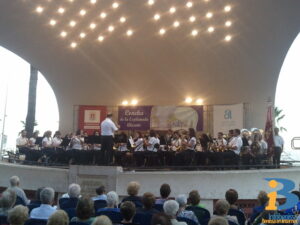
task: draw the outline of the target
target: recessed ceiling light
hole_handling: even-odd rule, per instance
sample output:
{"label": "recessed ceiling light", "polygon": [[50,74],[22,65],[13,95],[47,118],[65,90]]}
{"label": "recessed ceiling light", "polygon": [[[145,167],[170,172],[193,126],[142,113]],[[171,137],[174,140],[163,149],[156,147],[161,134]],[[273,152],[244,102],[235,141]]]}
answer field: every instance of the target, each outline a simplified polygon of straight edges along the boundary
{"label": "recessed ceiling light", "polygon": [[152,5],[156,2],[154,0],[148,0],[148,5]]}
{"label": "recessed ceiling light", "polygon": [[58,13],[63,14],[65,11],[66,10],[62,7],[61,7],[59,8],[58,9]]}
{"label": "recessed ceiling light", "polygon": [[40,6],[37,6],[36,9],[37,14],[38,13],[42,13],[44,10],[44,8]]}
{"label": "recessed ceiling light", "polygon": [[86,15],[86,11],[87,10],[81,9],[79,13],[81,16],[82,16]]}
{"label": "recessed ceiling light", "polygon": [[190,1],[186,3],[186,7],[191,8],[193,6],[193,2]]}
{"label": "recessed ceiling light", "polygon": [[83,32],[81,32],[79,36],[81,37],[79,38],[83,38],[82,39],[86,37],[86,34]]}
{"label": "recessed ceiling light", "polygon": [[174,21],[173,26],[175,27],[179,27],[180,26],[180,22],[178,21]]}
{"label": "recessed ceiling light", "polygon": [[162,27],[159,31],[159,32],[160,35],[164,35],[166,32],[167,31],[163,28]]}
{"label": "recessed ceiling light", "polygon": [[115,27],[114,29],[114,26],[110,25],[108,28],[109,33],[110,32],[114,31]]}
{"label": "recessed ceiling light", "polygon": [[198,34],[198,30],[195,29],[191,31],[191,35],[193,36],[197,36]]}
{"label": "recessed ceiling light", "polygon": [[139,100],[133,99],[131,102],[132,105],[137,105],[138,101]]}
{"label": "recessed ceiling light", "polygon": [[76,22],[73,20],[71,21],[70,21],[69,25],[72,27],[76,26]]}
{"label": "recessed ceiling light", "polygon": [[212,18],[213,17],[213,13],[212,12],[208,12],[206,15],[207,18]]}
{"label": "recessed ceiling light", "polygon": [[185,100],[186,103],[190,103],[194,100],[190,97],[187,97]]}
{"label": "recessed ceiling light", "polygon": [[57,22],[55,21],[57,20],[51,19],[49,22],[49,23],[51,26],[55,26]]}
{"label": "recessed ceiling light", "polygon": [[230,12],[231,11],[231,7],[232,6],[228,5],[224,7],[224,11],[226,12]]}
{"label": "recessed ceiling light", "polygon": [[155,14],[154,17],[155,20],[159,20],[160,18],[160,14]]}
{"label": "recessed ceiling light", "polygon": [[112,5],[113,8],[115,9],[119,7],[119,3],[118,2],[114,2]]}
{"label": "recessed ceiling light", "polygon": [[120,20],[121,24],[122,23],[126,22],[126,18],[125,17],[121,17]]}
{"label": "recessed ceiling light", "polygon": [[231,35],[226,35],[224,39],[224,40],[228,42],[231,41],[232,37]]}
{"label": "recessed ceiling light", "polygon": [[90,0],[91,5],[92,4],[94,4],[98,1],[96,0]]}
{"label": "recessed ceiling light", "polygon": [[190,16],[189,19],[190,22],[194,22],[196,19],[196,17],[194,16]]}
{"label": "recessed ceiling light", "polygon": [[134,32],[130,29],[128,30],[127,30],[126,34],[127,36],[131,36],[133,33]]}
{"label": "recessed ceiling light", "polygon": [[104,19],[105,18],[107,17],[107,14],[104,12],[103,11],[100,15],[100,17]]}
{"label": "recessed ceiling light", "polygon": [[212,27],[210,27],[206,30],[211,33],[214,32],[215,28],[211,26]]}
{"label": "recessed ceiling light", "polygon": [[97,25],[95,23],[91,23],[89,26],[91,30],[92,28],[92,30],[96,28]]}
{"label": "recessed ceiling light", "polygon": [[230,21],[226,21],[225,24],[226,27],[230,27],[232,24],[232,22]]}
{"label": "recessed ceiling light", "polygon": [[130,103],[126,100],[124,100],[123,102],[122,100],[122,105],[128,105]]}
{"label": "recessed ceiling light", "polygon": [[171,7],[169,10],[170,13],[172,14],[176,12],[176,8],[175,7]]}
{"label": "recessed ceiling light", "polygon": [[99,37],[98,35],[98,41],[102,42],[104,40],[104,36],[100,35]]}
{"label": "recessed ceiling light", "polygon": [[62,37],[66,37],[67,36],[67,32],[63,31],[60,33],[61,38]]}
{"label": "recessed ceiling light", "polygon": [[76,48],[77,47],[77,43],[75,42],[71,42],[70,46],[73,48]]}

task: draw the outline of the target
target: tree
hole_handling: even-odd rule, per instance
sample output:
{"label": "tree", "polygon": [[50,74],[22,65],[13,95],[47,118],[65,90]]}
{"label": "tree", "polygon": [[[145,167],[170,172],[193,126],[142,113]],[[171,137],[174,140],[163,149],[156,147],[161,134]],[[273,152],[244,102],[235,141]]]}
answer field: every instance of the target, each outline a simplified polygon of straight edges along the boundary
{"label": "tree", "polygon": [[275,107],[274,110],[275,124],[276,128],[277,126],[281,132],[283,131],[287,131],[287,129],[279,125],[279,123],[285,116],[285,114],[282,114],[283,110],[278,108],[279,107]]}
{"label": "tree", "polygon": [[38,74],[38,70],[34,67],[31,64],[30,69],[30,79],[29,84],[28,103],[28,107],[26,120],[25,129],[27,132],[28,136],[31,136],[33,133],[34,128],[35,124],[35,120],[36,104],[36,94],[37,90]]}

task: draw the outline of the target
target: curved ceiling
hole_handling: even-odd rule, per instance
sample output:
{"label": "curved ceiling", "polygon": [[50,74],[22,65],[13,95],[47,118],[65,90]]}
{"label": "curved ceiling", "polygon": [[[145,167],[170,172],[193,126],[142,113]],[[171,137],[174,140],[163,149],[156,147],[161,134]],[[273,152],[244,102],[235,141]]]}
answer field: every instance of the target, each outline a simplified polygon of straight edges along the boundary
{"label": "curved ceiling", "polygon": [[[55,91],[60,107],[64,105],[89,104],[115,105],[125,98],[138,97],[142,104],[180,104],[186,95],[198,96],[204,99],[206,104],[220,104],[242,102],[255,103],[259,101],[265,102],[269,97],[274,98],[277,79],[283,60],[292,42],[300,30],[300,1],[288,0],[227,0],[194,1],[193,14],[200,15],[211,9],[215,14],[209,23],[203,18],[197,25],[200,34],[195,38],[189,35],[194,26],[185,21],[176,32],[167,26],[176,18],[182,21],[190,15],[183,7],[186,1],[180,0],[157,0],[154,6],[149,7],[146,0],[123,0],[118,10],[106,18],[106,22],[101,22],[94,33],[90,32],[86,39],[73,50],[69,45],[75,34],[62,39],[59,35],[61,28],[51,28],[49,24],[50,15],[46,10],[40,15],[34,11],[36,6],[42,2],[33,0],[0,0],[0,44],[19,55],[39,69],[46,77]],[[104,10],[110,10],[111,0],[99,0],[96,6],[88,6],[88,0],[74,0],[73,4],[65,0],[43,2],[53,10],[62,5],[77,12],[84,5],[95,13],[88,16],[94,16]],[[102,43],[97,42],[97,34],[124,14],[127,18],[126,25],[117,27],[113,34],[107,35]],[[221,16],[223,7],[227,4],[233,5],[230,15]],[[221,27],[229,17],[234,24],[228,31]],[[173,5],[177,7],[177,16],[167,15],[167,10]],[[204,31],[210,23],[216,27],[215,33],[209,34]],[[160,12],[163,16],[159,22],[151,21],[155,12]],[[161,38],[156,32],[163,26],[167,27],[167,33]],[[223,42],[226,33],[232,33],[233,39],[229,42]],[[135,31],[129,39],[124,33],[130,27]],[[70,13],[65,15],[64,22],[75,17]]]}

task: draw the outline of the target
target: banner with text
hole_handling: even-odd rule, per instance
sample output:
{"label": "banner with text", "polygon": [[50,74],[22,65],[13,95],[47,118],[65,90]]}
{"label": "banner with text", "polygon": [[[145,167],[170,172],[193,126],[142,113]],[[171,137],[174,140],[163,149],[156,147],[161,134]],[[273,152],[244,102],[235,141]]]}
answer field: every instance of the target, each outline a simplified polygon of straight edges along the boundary
{"label": "banner with text", "polygon": [[106,106],[89,106],[81,105],[79,106],[78,123],[78,128],[85,130],[90,136],[95,130],[99,130],[100,128],[100,123],[106,118],[107,110]]}
{"label": "banner with text", "polygon": [[217,133],[220,132],[224,132],[222,133],[227,134],[229,129],[237,129],[235,128],[242,129],[244,126],[244,109],[243,104],[237,104],[233,105],[217,105],[213,106],[213,123],[214,137],[217,137]]}
{"label": "banner with text", "polygon": [[121,106],[118,109],[118,120],[120,127],[121,130],[149,130],[150,128],[150,115],[152,106],[123,106],[125,107]]}

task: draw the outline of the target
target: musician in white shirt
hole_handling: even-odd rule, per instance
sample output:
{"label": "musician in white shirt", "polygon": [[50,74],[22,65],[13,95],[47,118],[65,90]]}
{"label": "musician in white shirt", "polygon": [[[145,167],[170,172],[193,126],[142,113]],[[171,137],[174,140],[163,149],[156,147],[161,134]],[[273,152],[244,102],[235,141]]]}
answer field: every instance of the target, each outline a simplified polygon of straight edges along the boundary
{"label": "musician in white shirt", "polygon": [[150,130],[148,140],[146,141],[147,151],[153,152],[157,152],[158,150],[157,145],[161,144],[160,143],[159,139],[156,136],[155,132],[152,130]]}
{"label": "musician in white shirt", "polygon": [[53,147],[57,147],[55,148],[60,147],[62,146],[60,146],[63,140],[62,140],[61,136],[61,132],[60,131],[56,131],[53,138]]}
{"label": "musician in white shirt", "polygon": [[223,133],[222,132],[218,132],[218,136],[216,140],[217,146],[222,147],[222,146],[226,146],[227,145],[227,141],[223,138]]}
{"label": "musician in white shirt", "polygon": [[138,131],[138,132],[135,133],[135,136],[133,140],[134,142],[134,154],[133,154],[136,164],[137,167],[144,166],[144,148],[144,139],[142,133]]}
{"label": "musician in white shirt", "polygon": [[33,136],[29,139],[29,143],[30,147],[34,149],[38,149],[38,146],[36,145],[36,141],[38,137],[39,133],[39,131],[35,131],[33,134]]}
{"label": "musician in white shirt", "polygon": [[27,147],[28,147],[29,143],[28,141],[27,134],[26,130],[22,130],[19,137],[18,137],[16,141],[16,145],[18,148]]}
{"label": "musician in white shirt", "polygon": [[[230,151],[223,156],[226,156],[231,159],[229,160],[231,161],[230,164],[238,164],[239,162],[241,147],[243,146],[243,142],[241,137],[240,134],[240,130],[238,129],[234,129],[233,136],[230,140],[227,147]],[[235,154],[232,154],[233,153]]]}
{"label": "musician in white shirt", "polygon": [[284,141],[282,137],[279,134],[279,130],[276,126],[276,128],[274,128],[274,138],[273,136],[274,142],[274,148],[273,165],[277,166],[276,167],[276,168],[280,168],[280,160],[281,154],[283,150],[284,145]]}
{"label": "musician in white shirt", "polygon": [[51,138],[52,132],[50,131],[46,131],[44,134],[44,139],[43,137],[42,144],[43,148],[51,148],[53,147],[53,143],[52,136]]}
{"label": "musician in white shirt", "polygon": [[103,151],[104,159],[104,164],[109,165],[111,162],[112,164],[113,156],[113,151],[114,141],[113,136],[114,138],[114,131],[115,133],[118,129],[118,128],[112,120],[113,113],[108,113],[106,118],[101,124],[101,133],[102,141],[101,150]]}

